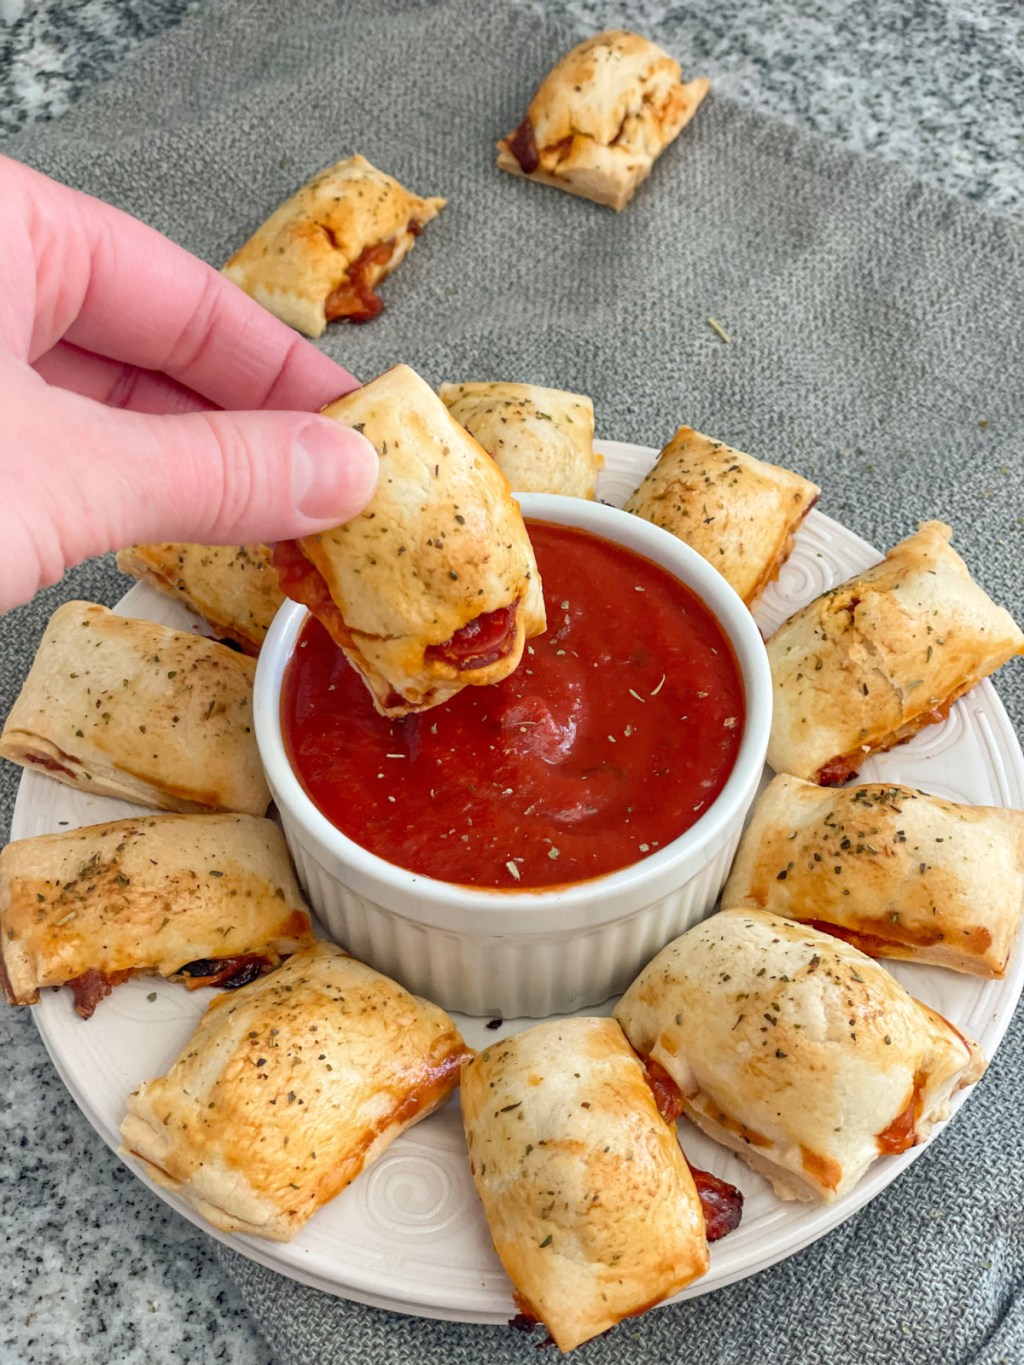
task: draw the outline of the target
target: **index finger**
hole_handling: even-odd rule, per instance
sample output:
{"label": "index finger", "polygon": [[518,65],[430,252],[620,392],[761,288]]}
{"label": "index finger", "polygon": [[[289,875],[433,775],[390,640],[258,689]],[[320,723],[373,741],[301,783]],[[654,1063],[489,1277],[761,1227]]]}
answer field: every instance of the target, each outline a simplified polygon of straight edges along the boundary
{"label": "index finger", "polygon": [[[130,215],[22,167],[37,209],[30,217],[42,302],[36,318],[57,335],[34,335],[32,358],[50,348],[60,336],[84,350],[165,374],[222,408],[233,409],[315,410],[359,384],[352,375],[272,315],[214,269]],[[82,288],[68,288],[68,281],[80,281]]]}

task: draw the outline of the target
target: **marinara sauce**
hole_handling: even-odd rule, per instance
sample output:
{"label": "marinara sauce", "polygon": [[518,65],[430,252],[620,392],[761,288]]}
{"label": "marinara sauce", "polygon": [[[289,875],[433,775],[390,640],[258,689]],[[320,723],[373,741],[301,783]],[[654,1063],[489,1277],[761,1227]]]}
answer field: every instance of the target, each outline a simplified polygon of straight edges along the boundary
{"label": "marinara sauce", "polygon": [[519,669],[496,685],[466,688],[447,703],[416,715],[388,720],[375,711],[366,685],[313,617],[305,624],[284,679],[281,720],[291,763],[308,794],[328,819],[362,847],[406,869],[448,882],[506,890],[538,888],[589,879],[640,861],[692,826],[721,790],[734,764],[743,729],[744,695],[737,661],[718,622],[693,594],[664,569],[629,549],[578,529],[531,522],[530,532],[543,582],[548,629],[528,642]]}

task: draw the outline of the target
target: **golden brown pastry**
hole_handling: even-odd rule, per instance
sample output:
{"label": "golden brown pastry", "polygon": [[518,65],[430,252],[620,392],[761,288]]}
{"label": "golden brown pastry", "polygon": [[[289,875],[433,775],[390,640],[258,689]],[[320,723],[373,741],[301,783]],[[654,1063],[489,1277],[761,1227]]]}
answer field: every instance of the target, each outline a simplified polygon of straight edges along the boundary
{"label": "golden brown pastry", "polygon": [[832,1202],[848,1193],[879,1154],[901,1152],[926,1139],[933,1125],[947,1116],[950,1096],[979,1077],[985,1064],[976,1046],[930,1008],[912,998],[886,970],[847,943],[808,927],[758,910],[725,910],[708,918],[662,950],[624,994],[614,1012],[634,1048],[665,1072],[680,1092],[685,1113],[705,1131],[765,1175],[781,1198]]}
{"label": "golden brown pastry", "polygon": [[229,547],[179,543],[138,544],[117,553],[117,568],[179,600],[208,623],[219,637],[237,643],[245,653],[257,656],[276,612],[283,600],[269,546],[251,545]]}
{"label": "golden brown pastry", "polygon": [[526,639],[546,628],[541,583],[522,515],[503,474],[422,379],[403,364],[325,408],[324,414],[361,431],[376,447],[382,467],[375,496],[360,515],[333,530],[277,546],[276,562],[284,592],[310,607],[364,678],[382,715],[398,716],[437,705],[467,686],[497,682],[518,667]]}
{"label": "golden brown pastry", "polygon": [[806,923],[842,937],[873,957],[908,958],[986,977],[1003,977],[1024,909],[1024,811],[957,804],[896,784],[871,784],[835,790],[822,788],[788,775],[778,775],[759,797],[721,898],[724,907],[754,907]]}
{"label": "golden brown pastry", "polygon": [[216,997],[167,1075],[148,1082],[131,1095],[121,1130],[125,1152],[140,1161],[149,1177],[183,1197],[214,1227],[280,1241],[289,1241],[312,1215],[375,1161],[401,1132],[440,1106],[458,1083],[460,1066],[470,1053],[449,1017],[438,1007],[416,997],[334,945],[322,941],[293,955],[282,967],[235,993]]}
{"label": "golden brown pastry", "polygon": [[722,574],[749,607],[756,603],[766,586],[776,577],[792,550],[794,533],[818,499],[820,489],[810,481],[782,467],[766,463],[684,426],[680,428],[662,451],[657,463],[625,503],[624,509],[668,530],[696,550]]}
{"label": "golden brown pastry", "polygon": [[332,320],[367,322],[384,308],[374,288],[399,265],[424,227],[447,202],[441,198],[422,199],[357,154],[319,172],[267,219],[223,268],[223,273],[277,317],[311,337],[319,337]]}
{"label": "golden brown pastry", "polygon": [[524,1312],[543,1323],[563,1353],[672,1294],[706,1272],[708,1252],[700,1200],[673,1128],[661,1118],[641,1066],[616,1023],[608,1018],[572,1018],[537,1025],[480,1052],[463,1071],[461,1098],[472,1169],[496,1249],[516,1289],[516,1300]]}
{"label": "golden brown pastry", "polygon": [[1013,656],[1024,651],[1024,635],[1006,611],[994,604],[973,580],[965,564],[950,546],[951,528],[933,520],[889,551],[883,562],[825,593],[790,617],[766,643],[773,679],[774,713],[767,760],[773,769],[834,786],[854,776],[869,753],[886,750],[912,737],[922,727],[944,719],[955,700]]}
{"label": "golden brown pastry", "polygon": [[60,606],[49,622],[28,675],[0,736],[0,756],[83,790],[180,812],[225,809],[262,816],[270,800],[252,728],[252,689],[255,661],[210,640],[140,620],[119,616],[102,606],[76,601]]}
{"label": "golden brown pastry", "polygon": [[549,493],[594,499],[601,458],[593,449],[594,413],[592,401],[586,396],[528,384],[499,382],[442,383],[439,394],[451,413],[495,460],[515,491]]}
{"label": "golden brown pastry", "polygon": [[571,50],[542,81],[519,128],[498,142],[498,167],[621,211],[653,167],[654,161],[690,121],[711,85],[703,76],[682,85],[679,63],[642,35],[613,29],[590,38]]}
{"label": "golden brown pastry", "polygon": [[15,841],[0,852],[0,982],[9,1004],[35,1004],[42,988],[68,985],[74,990],[76,1009],[86,1019],[113,986],[133,975],[152,974],[183,979],[190,985],[241,986],[313,939],[309,916],[280,830],[272,821],[240,814],[146,816]]}

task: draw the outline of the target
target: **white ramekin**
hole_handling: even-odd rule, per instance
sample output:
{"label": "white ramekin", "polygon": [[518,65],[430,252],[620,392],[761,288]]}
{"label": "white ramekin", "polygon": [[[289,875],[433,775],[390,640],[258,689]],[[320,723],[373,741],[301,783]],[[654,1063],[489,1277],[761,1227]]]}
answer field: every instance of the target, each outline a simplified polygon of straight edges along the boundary
{"label": "white ramekin", "polygon": [[763,642],[751,614],[728,584],[704,559],[669,533],[633,515],[602,504],[567,497],[532,494],[519,497],[525,517],[583,529],[626,546],[669,570],[709,607],[731,642],[742,673],[746,704],[745,725],[735,766],[720,794],[694,826],[669,845],[631,867],[567,887],[536,890],[490,890],[450,884],[407,871],[370,853],[336,829],[306,794],[290,765],[282,739],[280,701],[284,673],[307,611],[289,602],[279,611],[260,654],[255,683],[255,730],[266,774],[301,881],[327,933],[357,957],[449,1010],[506,1019],[568,1013],[597,1004],[622,991],[661,947],[708,913],[722,888],[762,774],[771,720],[771,681]]}

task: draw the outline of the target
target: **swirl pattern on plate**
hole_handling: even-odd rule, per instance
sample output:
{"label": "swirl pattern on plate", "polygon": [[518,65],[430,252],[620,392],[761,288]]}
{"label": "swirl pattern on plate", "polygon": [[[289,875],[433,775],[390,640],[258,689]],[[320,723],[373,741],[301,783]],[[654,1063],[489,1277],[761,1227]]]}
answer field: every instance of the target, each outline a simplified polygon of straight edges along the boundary
{"label": "swirl pattern on plate", "polygon": [[401,1235],[432,1236],[464,1217],[470,1203],[465,1186],[453,1180],[454,1170],[446,1163],[439,1162],[434,1153],[409,1153],[393,1149],[370,1170],[363,1187],[363,1194],[367,1216],[375,1222],[392,1225]]}

